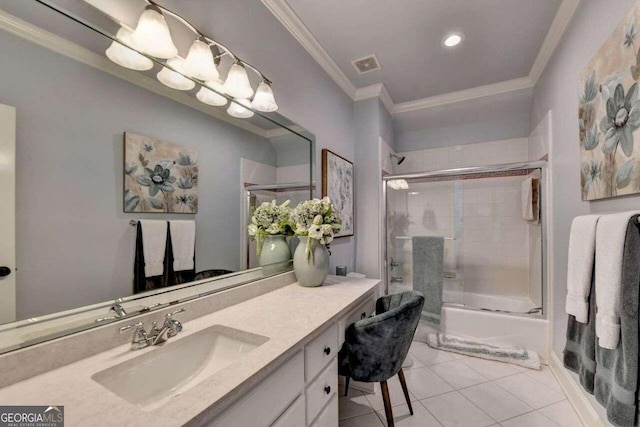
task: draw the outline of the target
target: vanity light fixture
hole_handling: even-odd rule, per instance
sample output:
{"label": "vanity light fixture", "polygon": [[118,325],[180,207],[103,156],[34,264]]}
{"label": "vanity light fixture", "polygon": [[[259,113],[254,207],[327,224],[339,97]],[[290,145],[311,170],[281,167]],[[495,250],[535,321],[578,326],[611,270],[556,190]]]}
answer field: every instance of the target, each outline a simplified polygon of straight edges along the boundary
{"label": "vanity light fixture", "polygon": [[254,112],[249,109],[244,107],[250,107],[251,101],[247,99],[235,99],[235,102],[231,102],[226,112],[233,117],[240,118],[249,118],[253,116]]}
{"label": "vanity light fixture", "polygon": [[228,99],[218,93],[224,93],[223,89],[223,85],[222,81],[218,80],[214,80],[212,81],[207,81],[203,87],[198,91],[196,95],[197,99],[206,104],[214,106],[222,106],[227,105]]}
{"label": "vanity light fixture", "polygon": [[175,57],[168,60],[167,65],[172,68],[169,68],[165,66],[157,75],[158,80],[163,84],[173,89],[185,91],[193,89],[196,83],[184,76],[184,60],[180,57]]}
{"label": "vanity light fixture", "polygon": [[153,66],[153,62],[148,58],[126,46],[133,46],[131,39],[132,31],[122,26],[118,31],[116,37],[117,41],[113,41],[105,53],[110,60],[119,65],[129,69],[141,71],[150,70]]}
{"label": "vanity light fixture", "polygon": [[142,52],[161,59],[169,59],[174,57],[178,54],[178,50],[172,40],[168,25],[162,13],[161,7],[151,2],[145,9],[138,21],[137,27],[133,33],[132,38],[135,47],[142,51]]}
{"label": "vanity light fixture", "polygon": [[[202,87],[196,94],[197,99],[206,104],[217,106],[225,106],[228,100],[224,95],[234,98],[243,105],[230,105],[227,111],[235,117],[249,118],[254,114],[249,108],[262,112],[273,112],[278,109],[271,83],[258,69],[240,58],[224,45],[206,36],[183,17],[152,0],[144,0],[148,4],[140,17],[134,32],[122,25],[115,39],[122,41],[125,46],[114,41],[106,51],[107,57],[117,64],[127,68],[143,71],[153,68],[152,57],[166,60],[166,66],[157,74],[157,78],[165,85],[178,90],[191,90],[195,85],[194,79],[205,83],[210,88]],[[194,33],[196,37],[185,59],[178,56],[178,51],[172,39],[165,15],[170,16]],[[233,62],[224,82],[220,81],[218,66],[223,56],[229,56]],[[246,70],[248,69],[257,74],[260,80],[255,93]]]}
{"label": "vanity light fixture", "polygon": [[463,33],[452,33],[445,36],[445,37],[442,41],[442,45],[447,48],[451,48],[456,46],[460,44],[464,39],[464,37],[465,37]]}

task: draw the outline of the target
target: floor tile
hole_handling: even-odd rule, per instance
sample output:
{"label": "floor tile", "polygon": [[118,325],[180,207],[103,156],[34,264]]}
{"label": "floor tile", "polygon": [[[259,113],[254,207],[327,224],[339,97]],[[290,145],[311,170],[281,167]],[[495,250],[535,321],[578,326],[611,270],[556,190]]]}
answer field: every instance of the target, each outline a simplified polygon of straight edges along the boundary
{"label": "floor tile", "polygon": [[403,366],[403,370],[407,371],[405,370],[420,368],[425,367],[424,363],[423,363],[417,358],[410,353],[407,356],[407,360],[411,360],[412,362],[411,366],[407,367]]}
{"label": "floor tile", "polygon": [[423,343],[419,343],[414,341],[410,349],[410,353],[421,362],[425,365],[429,366],[435,364],[455,360],[455,357],[451,356],[451,353],[435,349],[433,349],[427,345]]}
{"label": "floor tile", "polygon": [[[406,404],[406,400],[397,375],[388,380],[387,383],[389,390],[390,399],[392,407]],[[383,409],[384,405],[382,397],[382,393],[380,383],[375,383],[375,394],[362,393],[369,402],[373,409],[377,411]],[[410,400],[417,401],[417,397],[413,395],[411,386],[408,385],[410,396]],[[405,377],[407,377],[410,371],[405,371]]]}
{"label": "floor tile", "polygon": [[458,392],[456,391],[420,401],[427,409],[444,427],[483,427],[492,425],[496,422]]}
{"label": "floor tile", "polygon": [[488,379],[459,360],[446,362],[432,366],[430,369],[443,379],[449,384],[456,389],[467,387],[486,382],[488,381]]}
{"label": "floor tile", "polygon": [[525,367],[518,365],[512,364],[510,364],[508,365],[512,367],[519,372],[525,372],[531,370],[530,368]]}
{"label": "floor tile", "polygon": [[514,375],[497,380],[494,382],[529,405],[536,409],[552,404],[565,399],[565,396],[561,393],[559,393],[539,382],[533,379],[524,373]]}
{"label": "floor tile", "polygon": [[361,391],[353,389],[349,390],[349,395],[345,398],[344,393],[343,386],[341,386],[339,401],[339,418],[340,420],[366,414],[374,411],[369,402]]}
{"label": "floor tile", "polygon": [[[412,416],[407,405],[402,405],[392,408],[395,426],[400,427],[441,427],[441,424],[418,402],[414,402],[412,406],[414,410],[414,415]],[[385,411],[383,410],[377,412],[385,427],[387,425]]]}
{"label": "floor tile", "polygon": [[486,383],[460,390],[463,395],[496,421],[501,421],[533,411],[533,408],[515,397],[497,385],[492,383]]}
{"label": "floor tile", "polygon": [[374,412],[368,414],[355,417],[339,421],[339,427],[383,427],[383,425],[376,413]]}
{"label": "floor tile", "polygon": [[516,374],[520,372],[511,365],[507,363],[483,359],[475,357],[469,357],[463,360],[464,363],[484,376],[492,380]]}
{"label": "floor tile", "polygon": [[501,423],[502,427],[558,427],[559,425],[550,419],[546,417],[538,412],[531,412],[524,415],[516,417]]}
{"label": "floor tile", "polygon": [[428,368],[424,368],[414,369],[405,372],[405,375],[409,391],[414,396],[419,400],[455,390],[450,385]]}
{"label": "floor tile", "polygon": [[538,410],[543,415],[564,427],[579,427],[583,425],[573,407],[568,400],[562,401]]}
{"label": "floor tile", "polygon": [[563,393],[563,391],[549,367],[543,366],[540,371],[535,370],[531,370],[523,371],[526,375],[560,393]]}

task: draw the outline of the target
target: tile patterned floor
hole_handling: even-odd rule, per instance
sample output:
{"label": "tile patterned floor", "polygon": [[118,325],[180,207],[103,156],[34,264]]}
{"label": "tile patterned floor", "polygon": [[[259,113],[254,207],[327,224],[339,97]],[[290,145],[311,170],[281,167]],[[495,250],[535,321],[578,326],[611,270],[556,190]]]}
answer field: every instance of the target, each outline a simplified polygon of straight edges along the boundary
{"label": "tile patterned floor", "polygon": [[[393,408],[395,425],[401,427],[582,427],[583,425],[548,367],[535,371],[503,363],[468,357],[433,349],[422,343],[413,342],[409,356],[414,362],[410,368],[404,368],[415,414],[410,416],[397,376],[388,381]],[[340,427],[380,427],[387,425],[379,388],[374,395],[351,389],[347,398],[342,389],[339,401]]]}

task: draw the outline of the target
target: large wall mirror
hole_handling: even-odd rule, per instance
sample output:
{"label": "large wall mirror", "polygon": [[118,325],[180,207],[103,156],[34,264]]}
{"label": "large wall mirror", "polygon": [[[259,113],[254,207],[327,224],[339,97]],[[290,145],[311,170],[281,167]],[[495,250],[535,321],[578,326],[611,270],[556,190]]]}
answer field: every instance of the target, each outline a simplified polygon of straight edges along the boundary
{"label": "large wall mirror", "polygon": [[[312,195],[313,135],[276,112],[264,113],[248,109],[252,117],[237,118],[226,113],[233,101],[225,98],[226,106],[211,106],[199,101],[200,81],[193,79],[193,88],[179,91],[165,86],[156,77],[165,62],[152,58],[149,71],[134,71],[115,65],[105,54],[123,23],[132,27],[148,3],[144,0],[78,0],[26,1],[0,0],[0,82],[0,267],[0,305],[0,353],[25,346],[261,278],[287,270],[292,264],[284,261],[276,266],[260,266],[246,229],[253,207],[262,202],[309,199]],[[191,221],[195,224],[195,264],[191,272],[163,282],[141,279],[136,264],[140,240],[140,220]],[[185,57],[192,42],[176,20],[167,19],[180,56]],[[217,68],[224,77],[233,63],[223,56]],[[248,74],[254,89],[257,85],[256,75]]]}

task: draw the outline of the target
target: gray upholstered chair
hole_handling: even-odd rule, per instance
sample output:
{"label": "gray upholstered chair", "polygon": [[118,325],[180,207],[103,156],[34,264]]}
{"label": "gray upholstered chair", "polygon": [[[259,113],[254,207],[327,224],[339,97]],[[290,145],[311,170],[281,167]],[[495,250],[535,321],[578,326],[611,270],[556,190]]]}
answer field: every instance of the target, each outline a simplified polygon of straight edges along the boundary
{"label": "gray upholstered chair", "polygon": [[345,333],[345,342],[338,356],[339,364],[339,374],[346,376],[345,395],[347,395],[350,379],[365,382],[380,382],[382,391],[388,427],[394,427],[393,417],[387,384],[387,380],[394,376],[398,375],[411,415],[413,411],[402,367],[404,361],[407,355],[418,324],[424,303],[424,297],[421,292],[410,291],[379,298],[376,303],[376,315],[356,322],[348,327]]}

